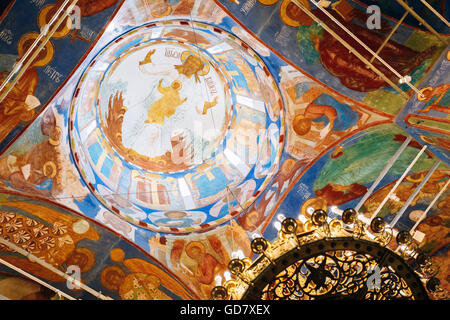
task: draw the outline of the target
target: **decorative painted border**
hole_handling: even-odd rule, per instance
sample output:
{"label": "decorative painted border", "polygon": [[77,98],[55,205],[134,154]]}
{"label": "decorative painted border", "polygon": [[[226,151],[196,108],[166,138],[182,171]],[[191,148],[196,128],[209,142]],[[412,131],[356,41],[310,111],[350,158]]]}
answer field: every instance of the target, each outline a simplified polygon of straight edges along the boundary
{"label": "decorative painted border", "polygon": [[179,276],[170,270],[154,257],[151,255],[141,247],[109,227],[96,220],[78,212],[62,204],[55,202],[50,199],[43,198],[36,196],[27,196],[13,191],[1,190],[0,195],[5,194],[16,197],[28,198],[50,204],[62,209],[83,219],[87,220],[91,223],[102,229],[104,229],[113,234],[122,240],[126,242],[148,257],[151,262],[176,280],[181,284],[188,294],[189,294],[195,299],[200,300],[200,297],[187,286]]}

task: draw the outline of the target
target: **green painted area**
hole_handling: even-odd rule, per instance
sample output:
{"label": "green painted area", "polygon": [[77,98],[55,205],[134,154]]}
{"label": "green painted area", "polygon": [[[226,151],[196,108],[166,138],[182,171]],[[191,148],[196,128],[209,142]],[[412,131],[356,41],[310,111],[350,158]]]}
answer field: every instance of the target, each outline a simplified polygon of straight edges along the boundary
{"label": "green painted area", "polygon": [[8,197],[8,195],[4,194],[0,194],[0,203],[7,201]]}
{"label": "green painted area", "polygon": [[396,115],[403,107],[407,100],[403,96],[396,92],[392,92],[381,89],[380,90],[369,92],[363,100],[362,102],[378,110],[385,112],[389,114]]}
{"label": "green painted area", "polygon": [[309,26],[300,25],[297,34],[297,41],[299,50],[301,51],[306,63],[310,65],[316,64],[320,63],[320,53],[316,50],[313,40],[312,42],[312,37],[316,37],[320,41],[322,37],[323,33],[323,29],[315,22],[313,25]]}
{"label": "green painted area", "polygon": [[433,242],[429,242],[422,246],[421,248],[423,252],[428,253],[432,251],[439,243],[438,241],[431,241]]}
{"label": "green painted area", "polygon": [[[376,127],[375,130],[370,130],[355,143],[344,148],[343,155],[335,159],[330,158],[321,171],[314,184],[314,191],[324,187],[328,184],[350,185],[356,183],[363,185],[369,184],[375,180],[391,158],[402,144],[402,142],[394,141],[395,134],[404,134],[401,129],[393,125]],[[401,175],[416,156],[420,150],[409,145],[400,156],[388,172],[389,175]],[[415,172],[429,170],[436,160],[434,157],[430,159],[425,152],[410,171]]]}
{"label": "green painted area", "polygon": [[[429,48],[433,46],[437,46],[439,48],[436,52],[432,59],[433,60],[435,59],[441,54],[442,50],[445,46],[435,35],[416,30],[411,34],[410,38],[406,41],[405,45],[417,51],[422,51]],[[441,37],[447,41],[450,40],[450,36],[443,36]]]}
{"label": "green painted area", "polygon": [[391,212],[391,207],[389,205],[385,205],[381,210],[379,214],[376,216],[383,217],[384,217],[390,214]]}
{"label": "green painted area", "polygon": [[417,124],[429,127],[436,128],[449,131],[450,133],[450,124],[448,123],[442,122],[426,119],[412,117],[408,120],[413,124]]}

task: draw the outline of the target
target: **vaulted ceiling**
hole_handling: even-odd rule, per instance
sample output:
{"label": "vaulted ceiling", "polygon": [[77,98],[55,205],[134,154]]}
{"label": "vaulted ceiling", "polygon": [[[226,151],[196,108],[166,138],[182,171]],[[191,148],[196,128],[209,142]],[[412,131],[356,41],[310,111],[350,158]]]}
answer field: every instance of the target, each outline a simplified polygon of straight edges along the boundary
{"label": "vaulted ceiling", "polygon": [[[208,299],[218,277],[223,279],[229,260],[235,256],[253,257],[250,244],[255,234],[274,241],[279,231],[279,215],[305,221],[314,209],[326,209],[330,218],[340,217],[344,209],[358,207],[363,219],[369,220],[375,213],[399,231],[409,229],[420,246],[440,268],[437,276],[443,288],[450,289],[449,250],[450,193],[447,188],[450,177],[449,50],[450,28],[435,13],[446,19],[450,10],[448,1],[427,1],[435,9],[431,11],[421,0],[407,1],[414,11],[406,13],[403,1],[379,0],[300,1],[282,0],[142,0],[14,1],[1,2],[0,35],[0,71],[3,81],[0,92],[0,237],[13,246],[0,243],[0,258],[75,298],[152,299]],[[51,294],[9,267],[0,264],[0,295],[12,299],[50,298]],[[79,266],[81,281],[93,291],[68,288],[62,275],[28,260],[17,247],[64,273],[72,266]],[[61,10],[71,4],[77,4],[69,18],[62,17],[59,26],[54,27]]]}

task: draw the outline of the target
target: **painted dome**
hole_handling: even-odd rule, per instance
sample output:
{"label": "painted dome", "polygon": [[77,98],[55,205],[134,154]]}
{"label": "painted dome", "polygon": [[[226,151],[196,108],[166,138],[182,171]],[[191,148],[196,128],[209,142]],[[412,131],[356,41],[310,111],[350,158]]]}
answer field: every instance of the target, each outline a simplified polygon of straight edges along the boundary
{"label": "painted dome", "polygon": [[95,56],[81,77],[73,97],[70,116],[70,135],[72,154],[84,181],[94,195],[110,210],[139,226],[162,232],[182,233],[207,229],[225,222],[250,205],[266,186],[277,169],[284,141],[284,122],[281,99],[275,82],[268,69],[257,55],[241,40],[217,27],[179,20],[140,26],[114,39]]}

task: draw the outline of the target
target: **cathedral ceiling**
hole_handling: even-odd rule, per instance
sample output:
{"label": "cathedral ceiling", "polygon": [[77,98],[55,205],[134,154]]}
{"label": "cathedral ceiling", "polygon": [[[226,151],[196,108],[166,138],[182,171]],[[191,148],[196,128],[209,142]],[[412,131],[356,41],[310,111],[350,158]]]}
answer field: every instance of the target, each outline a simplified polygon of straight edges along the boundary
{"label": "cathedral ceiling", "polygon": [[[390,222],[437,161],[442,162],[397,223],[398,230],[411,229],[450,178],[449,102],[449,28],[416,1],[414,6],[439,34],[439,38],[410,16],[398,28],[379,55],[403,76],[409,75],[417,93],[377,59],[372,64],[387,76],[381,77],[336,40],[334,32],[370,60],[372,55],[331,20],[336,18],[376,52],[405,10],[391,1],[331,1],[328,9],[322,10],[309,1],[299,1],[331,28],[327,31],[288,0],[130,0],[78,1],[80,24],[75,19],[60,26],[0,104],[0,236],[63,271],[70,265],[80,266],[82,282],[114,299],[209,299],[217,276],[223,277],[229,260],[235,255],[251,256],[250,242],[256,233],[270,240],[277,238],[278,215],[306,219],[314,208],[325,208],[331,218],[341,215],[345,208],[355,207],[408,136],[413,138],[359,211],[369,218],[423,147],[428,146],[378,214]],[[0,21],[0,73],[5,80],[64,1],[11,1]],[[420,245],[440,265],[440,284],[450,289],[448,247],[450,192],[444,192],[417,227]],[[0,257],[64,290],[65,280],[44,268],[37,270],[29,260],[5,247],[0,247]],[[383,12],[380,29],[366,29],[366,6],[377,3]],[[8,268],[0,268],[0,294],[5,295],[11,287],[27,281],[13,276]],[[428,1],[446,17],[450,9],[446,1]],[[28,282],[19,297],[31,296],[40,290]],[[76,298],[93,299],[86,291],[68,290]]]}

